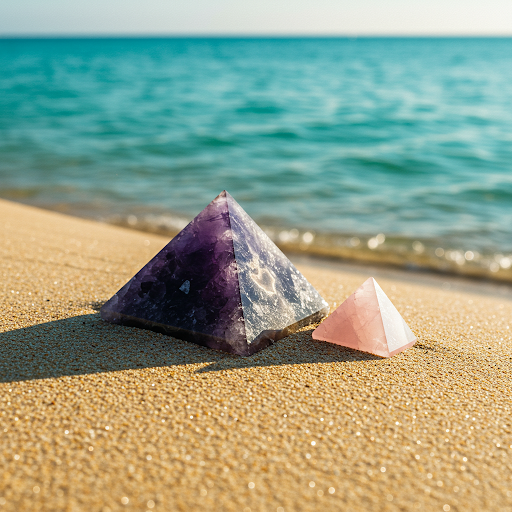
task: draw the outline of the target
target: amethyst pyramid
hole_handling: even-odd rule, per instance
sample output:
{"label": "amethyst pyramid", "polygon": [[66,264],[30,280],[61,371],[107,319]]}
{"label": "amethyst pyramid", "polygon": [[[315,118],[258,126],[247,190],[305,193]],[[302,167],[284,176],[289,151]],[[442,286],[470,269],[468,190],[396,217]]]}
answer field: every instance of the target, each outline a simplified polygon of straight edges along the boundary
{"label": "amethyst pyramid", "polygon": [[244,356],[253,354],[301,327],[318,321],[328,313],[328,305],[305,278],[228,193],[224,191],[215,199],[161,251],[100,309],[102,319],[113,323],[149,329],[203,345]]}

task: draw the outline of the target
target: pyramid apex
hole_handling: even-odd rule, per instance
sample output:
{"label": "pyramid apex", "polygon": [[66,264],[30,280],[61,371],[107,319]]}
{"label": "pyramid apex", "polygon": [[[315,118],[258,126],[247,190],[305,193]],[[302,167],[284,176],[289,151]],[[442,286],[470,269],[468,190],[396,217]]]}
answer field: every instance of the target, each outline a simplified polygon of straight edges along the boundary
{"label": "pyramid apex", "polygon": [[231,194],[226,190],[225,189],[220,193],[218,195],[214,201],[219,199],[235,201]]}
{"label": "pyramid apex", "polygon": [[362,284],[360,287],[360,289],[370,289],[373,287],[374,290],[376,290],[378,285],[377,281],[372,277],[368,277]]}

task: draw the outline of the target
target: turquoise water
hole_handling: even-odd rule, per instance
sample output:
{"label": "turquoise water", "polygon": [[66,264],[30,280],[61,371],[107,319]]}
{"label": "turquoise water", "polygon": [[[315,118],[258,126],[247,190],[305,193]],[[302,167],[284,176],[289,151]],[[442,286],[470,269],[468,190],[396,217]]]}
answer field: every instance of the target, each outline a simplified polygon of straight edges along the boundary
{"label": "turquoise water", "polygon": [[512,260],[512,39],[117,39],[23,40],[0,40],[0,197],[149,229],[175,231],[225,188],[280,243],[305,251],[363,259],[382,259],[393,263],[508,277]]}

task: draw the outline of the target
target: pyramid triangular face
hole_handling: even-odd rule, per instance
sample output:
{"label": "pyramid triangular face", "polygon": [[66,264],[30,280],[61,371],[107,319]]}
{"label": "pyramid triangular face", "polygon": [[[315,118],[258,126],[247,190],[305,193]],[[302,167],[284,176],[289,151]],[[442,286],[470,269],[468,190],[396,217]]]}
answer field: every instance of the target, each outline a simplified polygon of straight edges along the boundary
{"label": "pyramid triangular face", "polygon": [[216,348],[226,349],[233,347],[234,351],[242,350],[246,343],[245,329],[241,304],[237,270],[234,254],[226,194],[221,194],[210,204],[118,292],[101,308],[101,315],[104,320],[120,324],[146,328],[181,337],[190,337],[189,333],[198,333],[192,341],[201,341],[201,335],[206,339],[219,339]]}
{"label": "pyramid triangular face", "polygon": [[302,326],[320,320],[328,310],[328,306],[315,290],[234,200],[227,192],[223,192],[210,204],[159,253],[101,308],[101,317],[108,322],[150,329],[203,345],[241,355],[250,355]]}
{"label": "pyramid triangular face", "polygon": [[378,284],[373,278],[369,278],[314,331],[312,335],[314,339],[325,341],[370,353],[383,357],[390,357],[414,345],[416,338],[395,307]]}
{"label": "pyramid triangular face", "polygon": [[279,331],[286,325],[293,325],[315,313],[327,309],[328,305],[313,287],[231,196],[227,194],[235,256],[237,264],[240,289],[247,339],[251,342],[267,331]]}

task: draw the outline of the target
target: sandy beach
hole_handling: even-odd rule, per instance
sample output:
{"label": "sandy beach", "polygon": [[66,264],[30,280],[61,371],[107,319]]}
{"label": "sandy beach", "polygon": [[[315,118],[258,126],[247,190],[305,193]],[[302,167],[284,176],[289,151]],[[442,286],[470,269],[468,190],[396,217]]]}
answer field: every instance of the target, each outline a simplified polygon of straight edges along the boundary
{"label": "sandy beach", "polygon": [[[229,511],[250,512],[418,510],[427,511],[512,511],[512,299],[483,286],[457,287],[444,278],[410,278],[381,272],[376,278],[419,339],[413,348],[386,360],[311,339],[312,325],[249,358],[236,357],[145,330],[108,324],[100,320],[99,307],[168,242],[166,238],[58,214],[0,200],[0,286],[2,301],[0,320],[0,511]],[[298,261],[298,267],[334,309],[371,275],[365,267],[345,268]]]}

